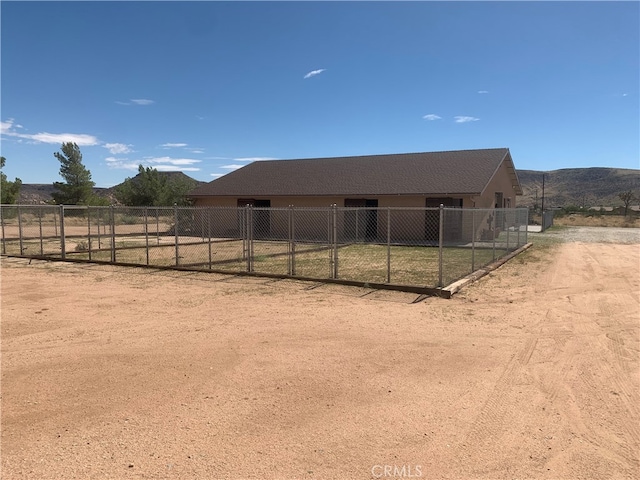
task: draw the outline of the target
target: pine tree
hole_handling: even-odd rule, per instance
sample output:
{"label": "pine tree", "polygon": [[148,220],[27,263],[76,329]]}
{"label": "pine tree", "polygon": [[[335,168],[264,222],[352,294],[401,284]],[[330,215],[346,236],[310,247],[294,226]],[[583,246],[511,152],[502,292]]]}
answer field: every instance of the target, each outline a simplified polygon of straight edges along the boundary
{"label": "pine tree", "polygon": [[133,206],[155,206],[188,205],[189,203],[185,195],[197,185],[196,181],[191,182],[184,180],[169,177],[167,173],[162,173],[153,168],[139,165],[138,174],[133,178],[127,178],[123,183],[116,187],[114,193],[118,201],[124,205]]}
{"label": "pine tree", "polygon": [[[17,200],[22,183],[20,179],[16,178],[13,182],[7,180],[7,176],[2,172],[0,172],[0,193],[1,197],[0,202],[2,204],[14,204]],[[0,157],[0,169],[4,168],[6,160],[5,157]]]}
{"label": "pine tree", "polygon": [[59,191],[51,193],[55,204],[82,205],[89,205],[94,203],[95,197],[93,190],[95,184],[91,179],[91,175],[90,171],[86,169],[82,162],[82,155],[77,144],[70,142],[62,143],[61,152],[55,152],[54,156],[61,162],[60,175],[66,182],[54,182],[54,187]]}

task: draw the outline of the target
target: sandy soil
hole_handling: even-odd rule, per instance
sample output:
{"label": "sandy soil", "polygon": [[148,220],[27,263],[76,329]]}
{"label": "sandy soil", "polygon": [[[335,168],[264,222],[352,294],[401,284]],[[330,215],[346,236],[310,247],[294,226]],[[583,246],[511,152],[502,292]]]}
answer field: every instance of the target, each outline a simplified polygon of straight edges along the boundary
{"label": "sandy soil", "polygon": [[339,479],[404,478],[455,479],[619,479],[640,477],[640,377],[639,372],[640,250],[637,244],[571,242],[531,249],[448,300],[354,288],[180,272],[7,259],[2,260],[2,479],[53,479]]}

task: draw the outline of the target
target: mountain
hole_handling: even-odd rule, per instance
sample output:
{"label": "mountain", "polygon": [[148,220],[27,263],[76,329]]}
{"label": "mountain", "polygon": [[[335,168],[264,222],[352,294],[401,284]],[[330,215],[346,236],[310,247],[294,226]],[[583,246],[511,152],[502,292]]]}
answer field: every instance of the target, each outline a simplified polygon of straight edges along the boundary
{"label": "mountain", "polygon": [[[545,172],[545,208],[570,206],[571,205],[587,207],[596,206],[622,206],[622,201],[617,197],[620,193],[631,190],[640,198],[640,170],[633,169],[595,168],[584,168],[562,169]],[[516,170],[525,194],[517,199],[517,206],[530,207],[535,205],[537,191],[537,203],[541,206],[542,196],[542,180],[543,172],[530,170]],[[44,204],[51,200],[51,194],[54,190],[53,184],[23,184],[20,192],[19,203],[24,204]],[[182,180],[192,182],[196,186],[206,183],[198,181],[181,172],[160,172],[173,180]],[[95,193],[109,198],[112,203],[116,203],[113,193],[115,187],[108,188],[94,188]],[[634,203],[639,204],[640,200]]]}
{"label": "mountain", "polygon": [[[51,202],[52,198],[52,194],[55,190],[52,184],[22,184],[18,201],[19,204],[31,205],[44,204]],[[172,172],[159,172],[161,176],[167,177],[171,182],[176,181],[184,181],[193,184],[194,188],[205,183],[197,180],[179,171]],[[94,188],[94,193],[99,196],[108,198],[112,204],[117,204],[114,193],[115,189],[118,185],[107,188]],[[132,178],[135,179],[139,174]]]}
{"label": "mountain", "polygon": [[[518,198],[517,202],[518,206],[535,206],[537,193],[538,205],[542,203],[542,185],[544,172],[545,193],[545,208],[575,206],[583,207],[602,206],[620,206],[624,204],[618,196],[620,193],[631,190],[640,198],[640,170],[595,167],[591,168],[582,168],[562,169],[546,172],[527,170],[516,170],[523,189],[523,196]],[[640,203],[639,199],[634,204]]]}

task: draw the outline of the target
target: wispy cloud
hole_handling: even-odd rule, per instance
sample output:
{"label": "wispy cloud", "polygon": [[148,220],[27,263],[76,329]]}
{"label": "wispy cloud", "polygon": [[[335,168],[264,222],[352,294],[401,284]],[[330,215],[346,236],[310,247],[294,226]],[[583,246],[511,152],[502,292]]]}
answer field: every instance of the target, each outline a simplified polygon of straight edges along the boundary
{"label": "wispy cloud", "polygon": [[122,154],[126,154],[131,152],[132,151],[129,147],[132,145],[128,145],[120,143],[106,143],[102,146],[107,149],[108,149],[110,153],[115,155]]}
{"label": "wispy cloud", "polygon": [[17,128],[24,128],[20,125],[14,125],[14,119],[10,119],[0,123],[0,132],[2,135],[24,139],[37,143],[60,144],[67,142],[71,142],[75,143],[79,146],[92,146],[97,145],[100,143],[96,136],[86,134],[66,133],[54,133],[44,132],[33,134],[22,133],[15,130]]}
{"label": "wispy cloud", "polygon": [[490,92],[486,90],[480,90],[476,93],[481,94],[487,94]]}
{"label": "wispy cloud", "polygon": [[195,165],[201,160],[185,158],[174,158],[166,156],[164,157],[145,157],[138,160],[126,158],[109,157],[105,158],[108,167],[115,169],[137,170],[139,165],[155,168],[159,171],[198,171],[201,169]]}
{"label": "wispy cloud", "polygon": [[186,165],[190,165],[201,162],[201,160],[184,158],[160,157],[145,157],[144,160],[151,164],[166,164],[178,166]]}
{"label": "wispy cloud", "polygon": [[240,158],[234,158],[233,161],[245,162],[266,161],[273,160],[277,160],[277,158],[269,157],[242,157]]}
{"label": "wispy cloud", "polygon": [[115,103],[122,105],[139,105],[144,106],[154,104],[155,102],[154,100],[146,99],[129,99],[131,100],[125,102],[121,101],[116,101]]}
{"label": "wispy cloud", "polygon": [[226,175],[226,173],[213,173],[209,175],[216,178]]}
{"label": "wispy cloud", "polygon": [[423,119],[430,121],[433,121],[441,119],[441,117],[435,114],[428,114],[423,116]]}
{"label": "wispy cloud", "polygon": [[106,156],[105,161],[108,167],[112,169],[119,169],[130,170],[134,171],[138,169],[138,167],[142,162],[137,162],[131,161],[125,158],[107,157]]}
{"label": "wispy cloud", "polygon": [[455,123],[466,123],[470,122],[479,121],[480,119],[476,117],[468,116],[456,116],[455,118],[454,116]]}
{"label": "wispy cloud", "polygon": [[176,166],[172,165],[155,165],[152,167],[159,171],[178,171],[176,170],[182,171],[195,172],[200,171],[200,168],[194,167],[182,167],[176,168]]}
{"label": "wispy cloud", "polygon": [[317,69],[319,70],[314,70],[307,73],[304,77],[304,79],[307,79],[317,75],[327,70],[325,69]]}
{"label": "wispy cloud", "polygon": [[245,165],[231,164],[229,165],[224,165],[218,168],[233,170],[238,169],[243,167]]}
{"label": "wispy cloud", "polygon": [[159,146],[166,148],[176,148],[185,147],[189,144],[185,143],[166,143]]}

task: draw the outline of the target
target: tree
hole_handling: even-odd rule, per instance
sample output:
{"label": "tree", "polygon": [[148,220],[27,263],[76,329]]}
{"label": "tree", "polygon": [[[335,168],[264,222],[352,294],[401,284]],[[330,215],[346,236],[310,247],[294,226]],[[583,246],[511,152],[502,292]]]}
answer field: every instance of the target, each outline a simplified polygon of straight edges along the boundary
{"label": "tree", "polygon": [[61,152],[55,152],[54,156],[61,162],[60,175],[66,182],[54,182],[54,187],[59,191],[51,193],[55,204],[86,205],[101,203],[93,191],[95,184],[91,179],[91,175],[90,171],[86,169],[82,162],[82,155],[77,144],[70,142],[62,143]]}
{"label": "tree", "polygon": [[184,179],[176,178],[170,178],[168,174],[159,172],[155,168],[139,166],[138,171],[138,175],[132,178],[128,178],[121,184],[116,187],[114,193],[116,198],[120,203],[131,206],[167,206],[176,204],[181,205],[188,205],[189,203],[185,194],[196,186],[195,182],[190,182]]}
{"label": "tree", "polygon": [[[21,186],[22,182],[18,177],[12,182],[7,180],[7,176],[2,172],[0,170],[0,197],[1,195],[0,204],[13,204],[17,201]],[[0,157],[0,169],[4,168],[6,161],[6,157]]]}
{"label": "tree", "polygon": [[633,191],[629,190],[619,194],[618,197],[623,201],[624,207],[624,215],[627,216],[630,204],[637,198]]}

